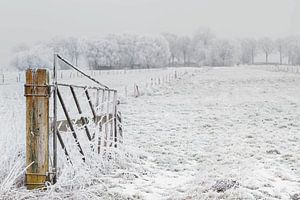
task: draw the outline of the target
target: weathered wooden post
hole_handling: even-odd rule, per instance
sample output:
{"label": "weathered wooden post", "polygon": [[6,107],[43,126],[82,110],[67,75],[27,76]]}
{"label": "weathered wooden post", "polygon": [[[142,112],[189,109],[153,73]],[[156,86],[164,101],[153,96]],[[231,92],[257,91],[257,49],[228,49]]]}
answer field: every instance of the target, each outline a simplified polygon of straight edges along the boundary
{"label": "weathered wooden post", "polygon": [[26,171],[25,183],[28,189],[34,189],[44,187],[45,183],[47,180],[49,169],[49,110],[49,98],[50,94],[49,85],[49,72],[45,69],[27,69],[26,72],[25,97],[26,97],[26,166],[29,166]]}

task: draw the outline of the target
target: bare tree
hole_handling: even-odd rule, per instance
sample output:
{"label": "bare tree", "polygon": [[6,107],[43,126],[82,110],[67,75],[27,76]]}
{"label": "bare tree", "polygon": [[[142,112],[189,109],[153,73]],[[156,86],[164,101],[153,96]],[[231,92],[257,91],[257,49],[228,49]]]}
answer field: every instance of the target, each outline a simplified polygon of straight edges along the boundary
{"label": "bare tree", "polygon": [[213,32],[211,32],[211,30],[207,28],[199,28],[198,30],[194,32],[191,43],[191,56],[193,60],[194,63],[198,65],[202,65],[207,64],[207,60],[209,52],[209,50],[213,44],[214,41],[216,37],[215,36]]}
{"label": "bare tree", "polygon": [[266,64],[270,63],[269,62],[269,56],[274,50],[274,43],[270,38],[266,37],[263,37],[265,38],[261,38],[259,41],[259,44],[262,51],[264,52],[266,60]]}
{"label": "bare tree", "polygon": [[285,52],[287,48],[286,46],[287,46],[286,40],[282,38],[278,38],[280,39],[277,39],[275,45],[276,43],[276,48],[279,54],[280,63],[281,65],[283,64],[283,60]]}
{"label": "bare tree", "polygon": [[75,63],[75,65],[78,65],[78,61],[80,54],[81,56],[82,51],[80,42],[78,38],[72,37],[68,37],[70,38],[66,38],[63,43],[66,49],[68,56],[71,60],[71,61]]}
{"label": "bare tree", "polygon": [[235,48],[234,44],[229,40],[223,39],[218,39],[220,40],[216,40],[210,52],[210,65],[215,66],[225,66],[232,65],[234,64]]}
{"label": "bare tree", "polygon": [[170,57],[169,64],[170,65],[174,66],[175,64],[175,60],[178,60],[179,58],[179,52],[178,37],[177,35],[170,33],[164,33],[162,34],[164,38],[165,38],[168,43],[170,53]]}
{"label": "bare tree", "polygon": [[182,36],[178,38],[178,47],[180,52],[181,52],[183,60],[183,65],[186,65],[190,60],[190,52],[191,52],[190,50],[191,41],[190,37],[186,36]]}
{"label": "bare tree", "polygon": [[254,60],[257,53],[257,41],[254,39],[249,39],[248,42],[249,47],[251,50],[251,64],[254,64]]}
{"label": "bare tree", "polygon": [[206,28],[200,28],[196,30],[193,36],[193,42],[200,42],[204,45],[203,46],[207,47],[212,45],[214,40],[215,40],[216,36],[215,35],[210,29]]}
{"label": "bare tree", "polygon": [[[288,59],[288,64],[292,64],[292,65],[296,64],[300,64],[299,58],[300,60],[300,37],[298,36],[290,36],[286,38],[285,37],[286,49],[285,53]],[[298,59],[299,62],[298,62],[297,62]]]}
{"label": "bare tree", "polygon": [[240,43],[240,57],[242,63],[247,64],[254,64],[254,60],[257,53],[257,41],[255,39],[249,38],[245,38],[247,39],[242,39]]}

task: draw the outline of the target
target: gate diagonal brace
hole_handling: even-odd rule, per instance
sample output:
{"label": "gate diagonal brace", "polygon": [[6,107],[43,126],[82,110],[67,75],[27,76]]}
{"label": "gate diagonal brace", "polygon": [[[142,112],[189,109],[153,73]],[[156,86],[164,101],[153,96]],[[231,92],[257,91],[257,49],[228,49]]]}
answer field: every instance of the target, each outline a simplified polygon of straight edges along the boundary
{"label": "gate diagonal brace", "polygon": [[66,107],[60,92],[58,88],[57,87],[57,92],[58,98],[60,102],[66,118],[69,126],[71,130],[72,134],[76,144],[77,144],[77,146],[79,150],[79,153],[83,156],[82,158],[84,162],[85,160],[85,158],[84,153],[80,144],[74,128],[70,117],[69,115]]}

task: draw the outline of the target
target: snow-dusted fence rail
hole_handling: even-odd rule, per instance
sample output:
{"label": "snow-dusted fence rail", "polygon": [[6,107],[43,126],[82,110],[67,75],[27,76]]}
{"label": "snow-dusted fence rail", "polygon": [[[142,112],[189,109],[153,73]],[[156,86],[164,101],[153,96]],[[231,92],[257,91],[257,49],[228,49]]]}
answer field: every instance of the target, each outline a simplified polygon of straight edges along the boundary
{"label": "snow-dusted fence rail", "polygon": [[[118,109],[117,91],[102,84],[90,76],[80,70],[58,55],[55,55],[54,59],[53,82],[50,86],[48,79],[49,79],[47,70],[43,69],[34,70],[30,69],[26,72],[25,94],[27,103],[27,109],[26,120],[27,124],[26,133],[26,162],[27,166],[25,183],[28,189],[31,189],[44,187],[47,181],[55,183],[58,175],[58,156],[63,152],[68,163],[81,162],[86,160],[87,153],[95,152],[102,157],[112,156],[110,149],[118,147],[118,144],[122,143],[122,134],[121,115]],[[98,86],[91,86],[62,83],[57,81],[57,66],[61,62],[65,63]],[[52,101],[52,117],[50,111],[51,106],[50,101]],[[61,149],[57,148],[59,142]],[[51,131],[48,130],[51,125]],[[52,144],[52,152],[50,147]]]}

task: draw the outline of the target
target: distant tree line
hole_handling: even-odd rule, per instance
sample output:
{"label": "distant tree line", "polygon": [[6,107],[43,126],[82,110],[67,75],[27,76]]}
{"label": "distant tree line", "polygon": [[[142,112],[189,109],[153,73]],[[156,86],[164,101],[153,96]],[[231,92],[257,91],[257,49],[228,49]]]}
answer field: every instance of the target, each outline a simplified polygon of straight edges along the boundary
{"label": "distant tree line", "polygon": [[25,69],[29,67],[52,67],[53,63],[53,53],[55,52],[60,54],[76,65],[86,66],[90,69],[105,69],[128,68],[147,68],[171,66],[231,66],[237,64],[254,64],[257,56],[263,55],[265,64],[270,63],[270,56],[274,55],[278,56],[279,64],[283,64],[300,65],[300,36],[292,36],[275,40],[266,37],[258,39],[251,38],[237,39],[223,39],[217,38],[215,34],[208,29],[203,28],[198,30],[191,36],[180,36],[170,33],[164,33],[160,35],[117,34],[112,34],[99,39],[91,39],[70,37],[64,38],[54,38],[48,41],[39,43],[31,47],[24,45],[18,46],[14,51],[14,56],[11,62],[13,66],[19,69]]}
{"label": "distant tree line", "polygon": [[230,66],[236,64],[255,64],[255,61],[258,56],[263,55],[264,59],[263,63],[268,64],[270,63],[270,55],[278,56],[279,64],[300,65],[300,36],[292,36],[273,40],[267,37],[256,39],[252,38],[234,39],[222,39],[218,38],[208,29],[200,29],[191,36],[178,36],[174,34],[167,33],[163,35],[169,43],[169,48],[170,54],[169,63],[173,65],[218,66]]}

